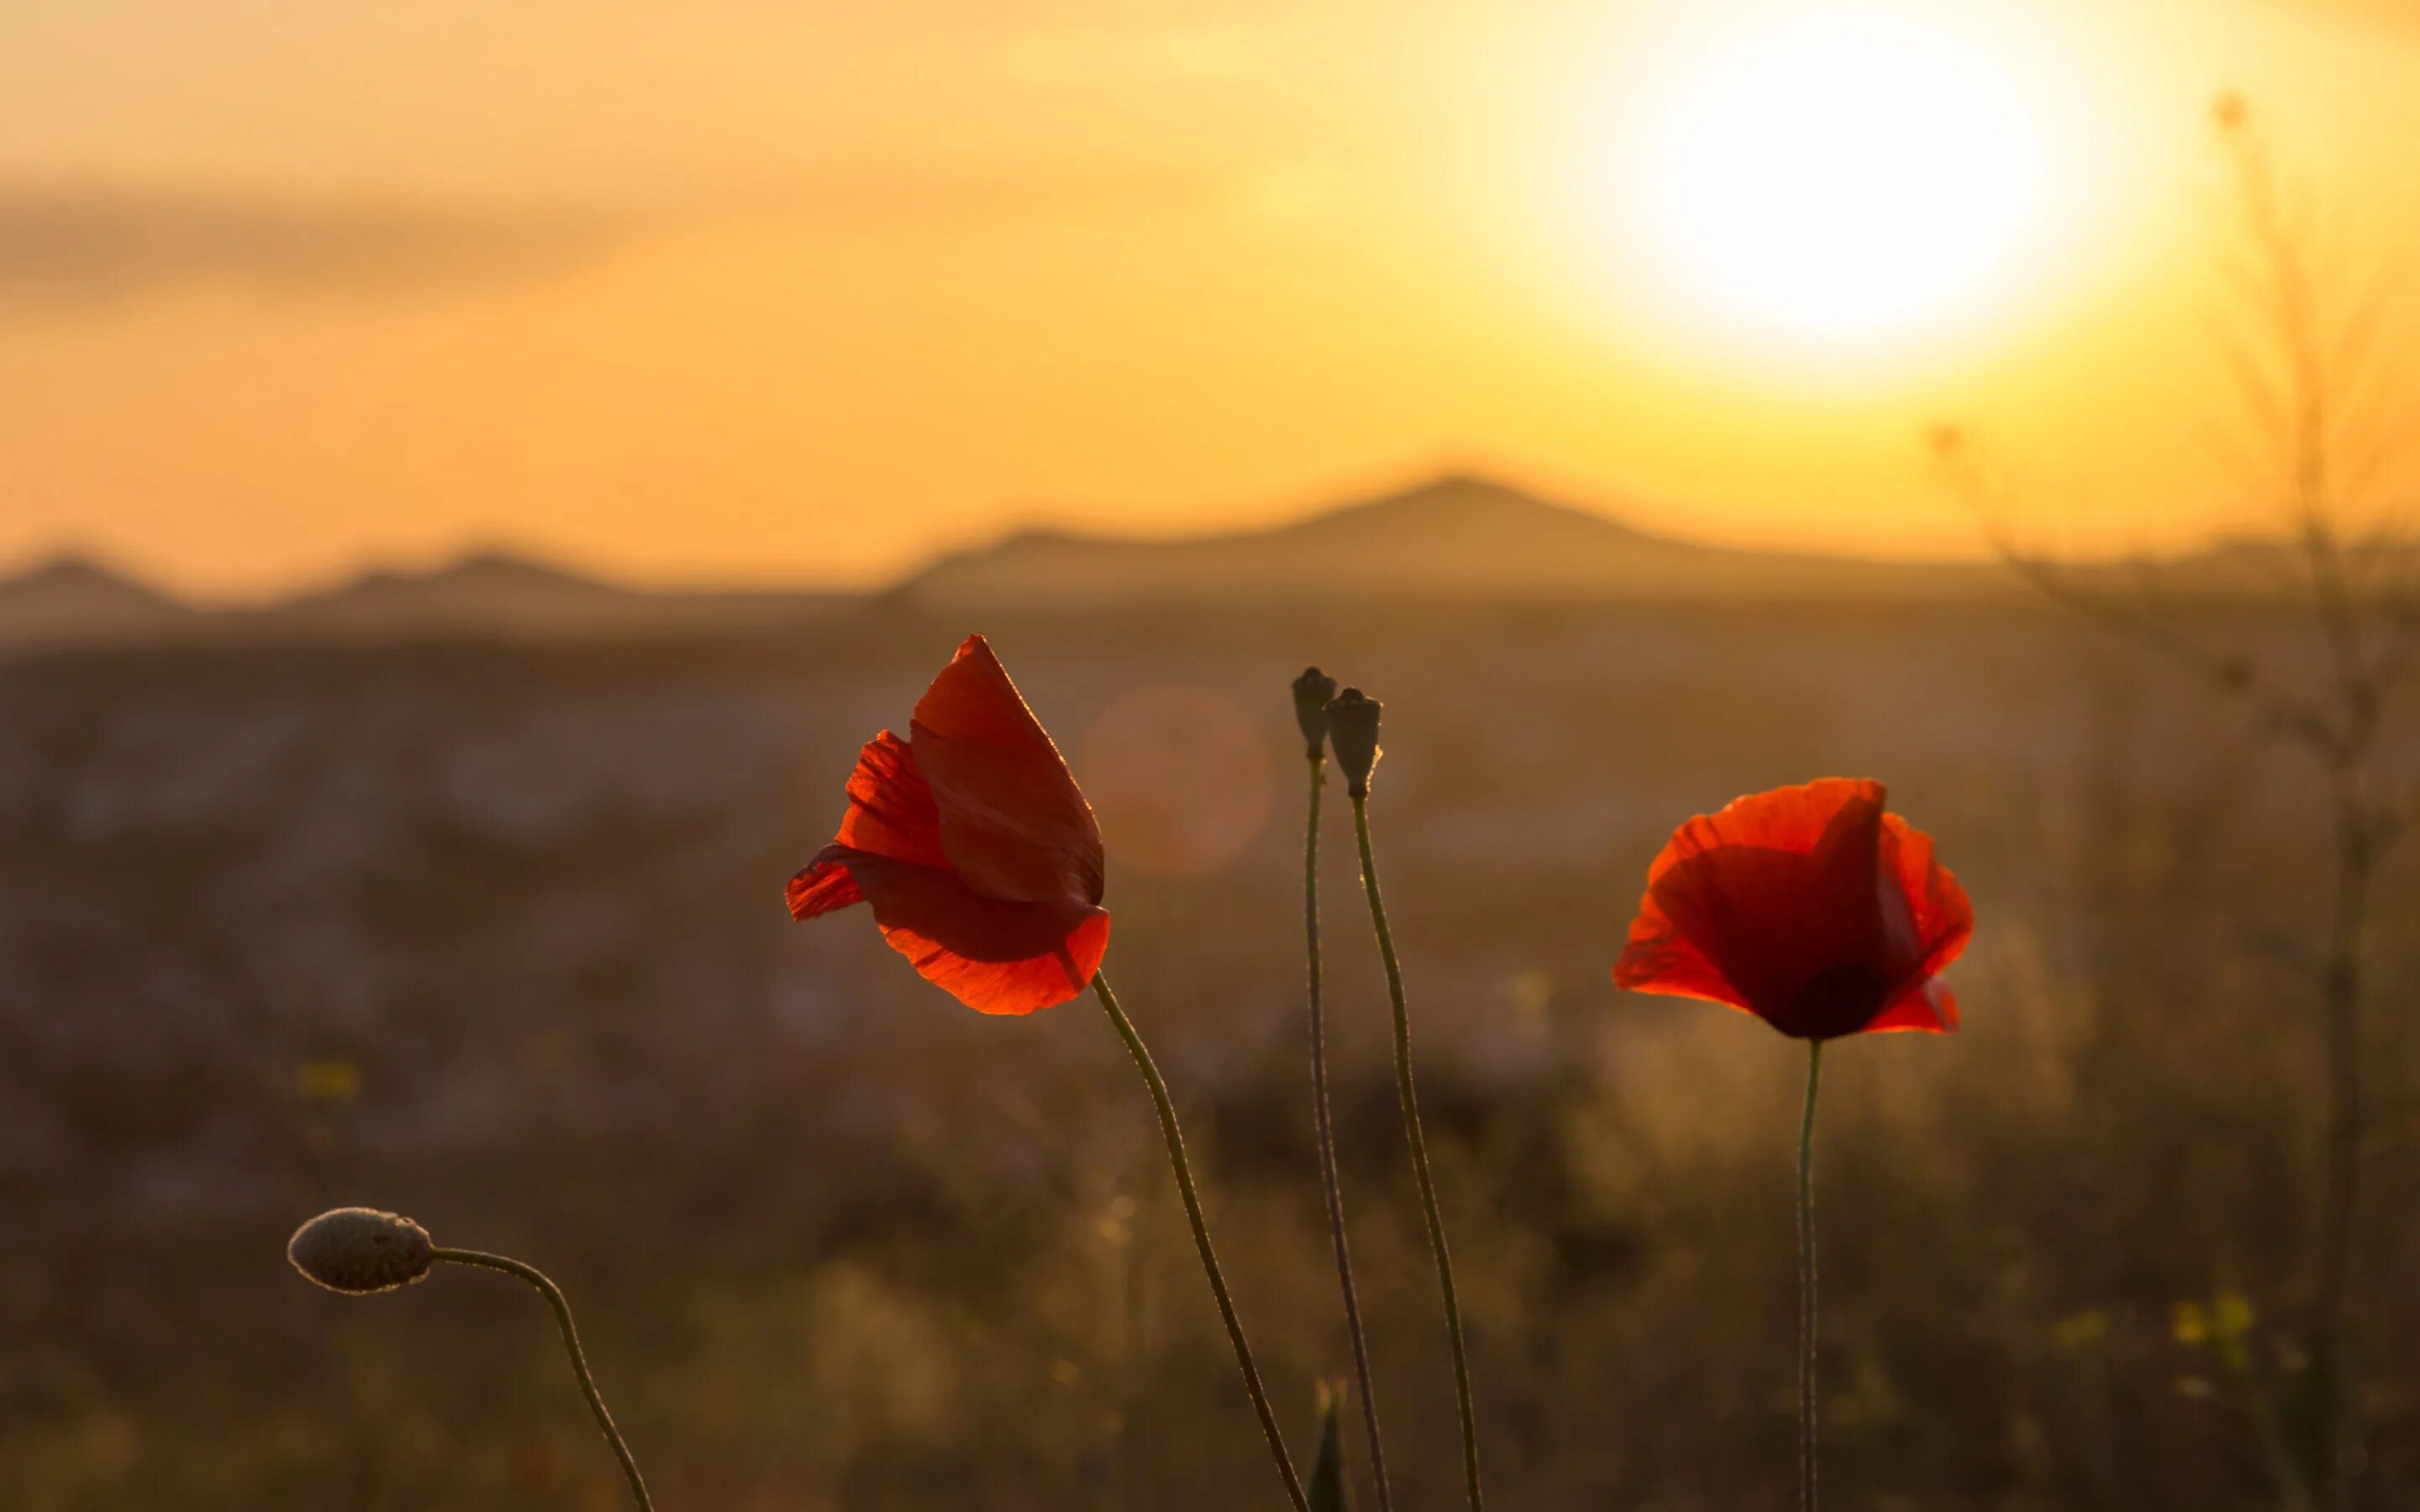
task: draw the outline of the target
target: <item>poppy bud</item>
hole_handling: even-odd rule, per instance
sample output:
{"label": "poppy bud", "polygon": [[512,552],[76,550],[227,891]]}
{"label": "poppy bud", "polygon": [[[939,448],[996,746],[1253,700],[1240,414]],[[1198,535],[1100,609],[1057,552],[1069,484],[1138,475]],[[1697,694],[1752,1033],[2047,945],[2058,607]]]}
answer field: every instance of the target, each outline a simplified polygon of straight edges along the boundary
{"label": "poppy bud", "polygon": [[1378,738],[1382,703],[1349,687],[1326,706],[1330,743],[1346,781],[1349,795],[1357,799],[1368,797],[1370,775],[1381,752]]}
{"label": "poppy bud", "polygon": [[308,1279],[328,1289],[351,1294],[367,1294],[397,1288],[424,1278],[432,1266],[431,1238],[422,1227],[409,1218],[367,1208],[354,1207],[329,1211],[302,1225],[290,1239],[287,1252],[290,1262]]}
{"label": "poppy bud", "polygon": [[1321,759],[1328,727],[1327,704],[1336,696],[1337,683],[1314,666],[1307,669],[1292,685],[1297,722],[1306,740],[1307,755],[1313,760]]}

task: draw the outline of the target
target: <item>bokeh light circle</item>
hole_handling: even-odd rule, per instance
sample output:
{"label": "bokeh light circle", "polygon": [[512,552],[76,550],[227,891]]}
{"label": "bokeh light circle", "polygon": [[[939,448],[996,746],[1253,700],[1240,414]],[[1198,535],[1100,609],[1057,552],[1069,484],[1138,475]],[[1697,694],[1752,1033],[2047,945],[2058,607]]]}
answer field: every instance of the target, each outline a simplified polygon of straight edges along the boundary
{"label": "bokeh light circle", "polygon": [[1156,876],[1201,875],[1223,870],[1239,856],[1265,824],[1273,800],[1273,765],[1267,733],[1235,700],[1214,690],[1191,685],[1151,685],[1117,697],[1086,730],[1078,748],[1077,773],[1100,821],[1112,863]]}

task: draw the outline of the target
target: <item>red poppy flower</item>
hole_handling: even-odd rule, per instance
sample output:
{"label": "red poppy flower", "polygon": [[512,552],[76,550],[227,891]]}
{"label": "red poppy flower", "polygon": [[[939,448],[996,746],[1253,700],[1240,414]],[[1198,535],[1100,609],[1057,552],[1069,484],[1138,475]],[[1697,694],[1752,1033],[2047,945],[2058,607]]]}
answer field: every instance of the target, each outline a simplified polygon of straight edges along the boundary
{"label": "red poppy flower", "polygon": [[1110,920],[1100,905],[1104,881],[1102,840],[1094,817],[1062,758],[982,636],[970,636],[916,705],[907,741],[886,730],[864,748],[847,787],[850,803],[834,841],[788,883],[786,901],[799,921],[861,902],[869,903],[883,936],[928,980],[981,1012],[1021,1015],[1065,1001],[1084,991],[1105,953]]}
{"label": "red poppy flower", "polygon": [[1876,781],[1828,779],[1733,800],[1717,814],[1697,816],[1679,828],[1651,868],[1647,893],[1613,974],[1617,984],[1629,990],[1703,998],[1739,1008],[1794,1038],[1823,1040],[1869,1030],[1953,1030],[1959,1022],[1954,997],[1936,976],[1964,949],[1974,930],[1971,904],[1953,875],[1934,860],[1931,839],[1885,810],[1885,788]]}

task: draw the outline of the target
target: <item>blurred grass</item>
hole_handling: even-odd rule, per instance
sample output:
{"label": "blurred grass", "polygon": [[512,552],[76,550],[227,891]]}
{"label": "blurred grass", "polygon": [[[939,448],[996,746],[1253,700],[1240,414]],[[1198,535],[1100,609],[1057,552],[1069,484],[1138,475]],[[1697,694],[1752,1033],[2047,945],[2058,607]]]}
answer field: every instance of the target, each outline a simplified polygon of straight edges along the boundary
{"label": "blurred grass", "polygon": [[[778,887],[830,833],[854,747],[906,708],[963,627],[879,613],[772,641],[110,656],[0,665],[0,1480],[15,1508],[610,1508],[622,1494],[536,1304],[469,1274],[360,1303],[313,1292],[279,1258],[293,1224],[341,1200],[398,1208],[439,1236],[543,1264],[571,1293],[601,1382],[666,1507],[1233,1509],[1267,1494],[1264,1454],[1181,1227],[1141,1095],[1096,1012],[985,1021],[914,982],[860,919],[789,925]],[[2245,1411],[2207,1341],[2179,1337],[2178,1307],[2242,1304],[2248,1359],[2284,1374],[2317,1163],[2318,992],[2277,942],[2309,934],[2322,820],[2228,708],[2052,616],[1993,610],[1574,610],[996,622],[985,626],[1066,749],[1122,690],[1177,680],[1233,698],[1288,750],[1287,678],[1313,659],[1388,702],[1376,800],[1422,1046],[1422,1090],[1468,1319],[1494,1490],[1514,1507],[1781,1505],[1792,1483],[1792,1047],[1720,1009],[1618,995],[1606,976],[1652,852],[1674,822],[1741,792],[1830,772],[1880,775],[1975,893],[1981,931],[1956,972],[1966,1032],[1858,1041],[1825,1058],[1826,1487],[1842,1508],[2224,1508],[2273,1505]],[[1343,1367],[1305,1103],[1291,791],[1234,865],[1211,876],[1145,876],[1111,856],[1117,979],[1183,1103],[1231,1278],[1280,1403]],[[1456,1480],[1451,1388],[1386,1061],[1386,1004],[1346,863],[1326,878],[1340,1144],[1401,1505],[1450,1506]],[[2371,1053],[2385,1110],[2356,1307],[2376,1506],[2420,1497],[2419,1309],[2412,1070],[2412,873],[2401,856],[2382,877]],[[2306,656],[2281,625],[2229,625],[2273,658]],[[2420,745],[2401,727],[2385,743],[2395,780],[2420,775]]]}

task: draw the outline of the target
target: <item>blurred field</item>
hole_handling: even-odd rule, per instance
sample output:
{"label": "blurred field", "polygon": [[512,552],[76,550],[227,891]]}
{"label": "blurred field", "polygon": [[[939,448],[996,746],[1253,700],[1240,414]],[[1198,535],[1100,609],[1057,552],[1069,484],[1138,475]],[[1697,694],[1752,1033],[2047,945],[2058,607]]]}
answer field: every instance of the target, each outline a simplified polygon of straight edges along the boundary
{"label": "blurred field", "polygon": [[[906,710],[967,626],[892,606],[768,636],[586,644],[127,651],[0,664],[0,1483],[11,1510],[613,1508],[622,1496],[534,1298],[468,1272],[358,1304],[305,1287],[280,1257],[297,1221],[337,1202],[398,1208],[453,1242],[531,1258],[571,1292],[606,1391],[668,1509],[1231,1509],[1279,1504],[1130,1067],[1089,998],[1026,1021],[983,1020],[913,980],[859,917],[791,925],[780,885],[830,834],[856,745]],[[2299,1305],[2318,1147],[2319,991],[2292,958],[2320,922],[2324,813],[2294,751],[2256,739],[2239,710],[2064,619],[1991,608],[1401,609],[987,617],[986,630],[1101,806],[1111,839],[1112,975],[1183,1100],[1239,1302],[1308,1457],[1314,1378],[1346,1369],[1311,1156],[1301,1022],[1300,772],[1284,685],[1310,659],[1388,701],[1377,841],[1410,976],[1432,1136],[1466,1299],[1495,1495],[1504,1508],[1725,1509],[1783,1505],[1792,1472],[1791,1173],[1797,1047],[1717,1008],[1617,995],[1606,976],[1651,856],[1673,824],[1742,792],[1825,773],[1880,776],[1973,891],[1981,931],[1955,973],[1966,1033],[1856,1041],[1828,1058],[1821,1151],[1830,1501],[1841,1509],[2226,1508],[2271,1505],[2238,1383],[2171,1325],[2179,1303],[2245,1298],[2263,1373]],[[1341,821],[1330,831],[1326,896],[1346,1176],[1401,1505],[1457,1505],[1450,1380],[1385,1060],[1384,1002]],[[2376,912],[2368,1062],[2380,1110],[2355,1311],[2375,1507],[2420,1503],[2420,1171],[2413,1161],[2415,872],[2398,854]],[[2299,648],[2240,614],[2199,629],[2289,660]],[[2388,764],[2420,777],[2420,738],[2401,725]]]}

